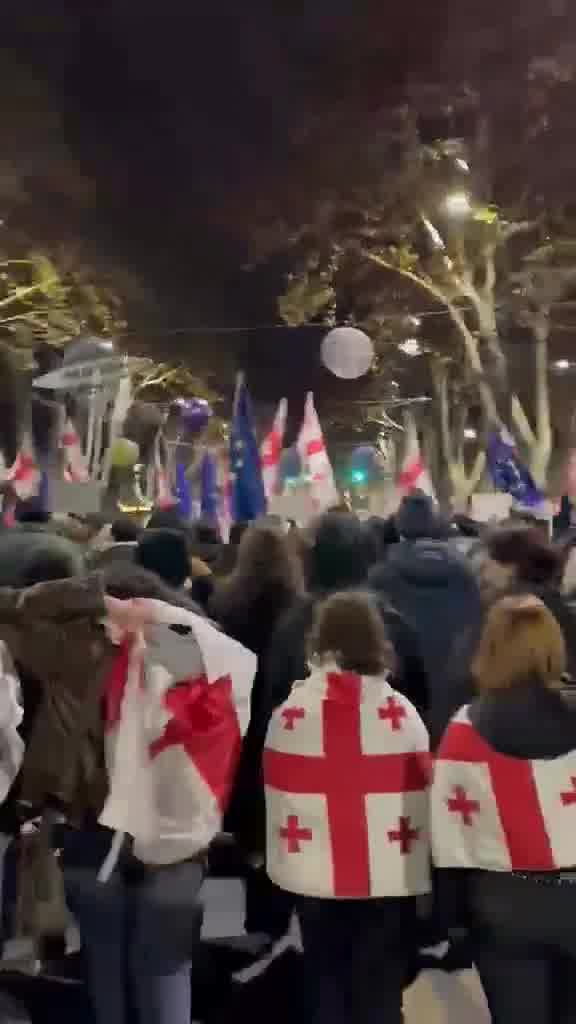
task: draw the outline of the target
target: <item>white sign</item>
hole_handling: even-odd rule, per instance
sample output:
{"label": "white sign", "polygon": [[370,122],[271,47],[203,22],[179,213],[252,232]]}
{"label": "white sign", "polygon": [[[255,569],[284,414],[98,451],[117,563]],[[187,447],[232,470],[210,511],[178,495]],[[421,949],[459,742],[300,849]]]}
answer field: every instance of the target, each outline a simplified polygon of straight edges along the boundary
{"label": "white sign", "polygon": [[71,514],[76,515],[87,515],[98,514],[101,510],[104,486],[94,480],[82,483],[53,480],[49,486],[49,494],[52,514],[57,515]]}
{"label": "white sign", "polygon": [[512,505],[512,495],[499,492],[497,493],[480,493],[472,495],[471,504],[472,518],[479,522],[487,523],[498,522],[509,518]]}
{"label": "white sign", "polygon": [[305,526],[318,515],[315,508],[313,500],[307,492],[301,491],[300,493],[288,494],[280,496],[274,496],[270,499],[268,509],[268,514],[278,516],[286,520],[293,520],[300,526]]}

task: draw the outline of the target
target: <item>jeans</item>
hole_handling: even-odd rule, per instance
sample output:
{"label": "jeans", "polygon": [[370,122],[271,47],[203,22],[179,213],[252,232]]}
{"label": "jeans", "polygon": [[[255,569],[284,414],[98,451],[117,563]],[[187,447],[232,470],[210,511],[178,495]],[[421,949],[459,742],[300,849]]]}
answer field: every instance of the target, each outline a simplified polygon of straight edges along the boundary
{"label": "jeans", "polygon": [[64,835],[61,861],[68,904],[78,923],[90,997],[96,1024],[191,1024],[191,968],[194,949],[199,941],[202,917],[198,896],[203,879],[203,865],[196,861],[188,861],[160,868],[148,868],[124,854],[108,882],[98,882],[97,874],[110,845],[111,833],[103,829],[80,833],[68,828]]}
{"label": "jeans", "polygon": [[301,928],[308,993],[310,1001],[308,1020],[316,1024],[401,1024],[403,991],[416,939],[417,921],[415,900],[411,898],[356,900],[336,900],[298,897],[297,910]]}
{"label": "jeans", "polygon": [[501,873],[479,872],[472,878],[470,888],[472,905],[474,958],[489,1006],[493,1024],[574,1024],[576,1017],[576,883],[553,885]]}

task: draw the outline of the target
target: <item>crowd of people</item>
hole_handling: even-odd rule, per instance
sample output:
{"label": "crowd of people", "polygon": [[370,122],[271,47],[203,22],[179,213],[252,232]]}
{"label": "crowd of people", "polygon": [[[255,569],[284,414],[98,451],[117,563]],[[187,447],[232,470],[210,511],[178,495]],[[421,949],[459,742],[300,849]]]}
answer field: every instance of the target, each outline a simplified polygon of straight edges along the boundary
{"label": "crowd of people", "polygon": [[[298,921],[303,952],[305,1019],[316,1024],[402,1022],[402,993],[418,971],[420,948],[447,940],[451,966],[476,965],[494,1024],[565,1024],[576,1019],[576,927],[571,914],[576,885],[576,602],[572,537],[549,540],[538,524],[515,520],[485,528],[466,519],[442,520],[430,499],[418,492],[405,498],[394,517],[361,521],[345,508],[330,510],[304,530],[273,517],[235,527],[225,545],[212,525],[183,523],[174,508],[155,512],[145,527],[125,518],[107,526],[97,521],[51,522],[33,499],[20,507],[17,526],[0,534],[0,640],[2,648],[0,827],[6,839],[30,840],[55,893],[61,873],[67,906],[80,930],[83,968],[96,1024],[188,1024],[195,1016],[190,970],[201,935],[201,886],[223,835],[241,869],[246,895],[245,931],[273,948]],[[13,897],[4,871],[4,938],[21,926],[24,910],[36,939],[65,930],[66,920],[34,886],[28,901]],[[149,764],[142,762],[135,725],[139,694],[148,689],[148,700]],[[35,867],[34,857],[17,857],[20,867]]]}

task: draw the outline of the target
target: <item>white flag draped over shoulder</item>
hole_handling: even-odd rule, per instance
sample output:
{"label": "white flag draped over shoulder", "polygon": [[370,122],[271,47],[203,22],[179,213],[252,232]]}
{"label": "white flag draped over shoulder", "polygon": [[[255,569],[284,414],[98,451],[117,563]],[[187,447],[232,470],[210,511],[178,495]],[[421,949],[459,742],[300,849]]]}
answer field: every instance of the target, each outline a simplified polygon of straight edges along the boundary
{"label": "white flag draped over shoulder", "polygon": [[428,824],[428,791],[431,771],[427,732],[414,706],[391,686],[386,677],[361,677],[333,666],[316,667],[306,681],[295,684],[287,701],[275,711],[269,726],[263,760],[267,815],[267,871],[274,882],[288,891],[321,898],[360,899],[424,894],[430,890]]}
{"label": "white flag draped over shoulder", "polygon": [[327,452],[319,419],[315,408],[313,392],[308,392],[306,399],[303,421],[297,443],[297,447],[300,455],[303,471],[309,478],[310,494],[317,512],[319,513],[339,503],[340,497],[336,486],[332,467]]}
{"label": "white flag draped over shoulder", "polygon": [[501,754],[489,745],[476,730],[470,719],[468,707],[463,707],[450,722],[437,752],[431,803],[433,857],[437,866],[499,872],[522,871],[550,872],[573,868],[576,863],[576,750],[557,757],[530,760]]}
{"label": "white flag draped over shoulder", "polygon": [[285,431],[287,415],[287,401],[284,397],[279,403],[270,432],[266,436],[261,447],[261,464],[263,481],[267,500],[278,493],[279,471],[283,439]]}
{"label": "white flag draped over shoulder", "polygon": [[[248,725],[251,689],[257,662],[256,656],[193,612],[153,600],[117,601],[107,597],[108,630],[119,650],[105,687],[106,727],[109,796],[99,821],[120,835],[132,836],[135,855],[146,864],[167,864],[186,859],[206,849],[219,829],[236,770],[242,735]],[[114,866],[113,857],[100,874],[103,880]]]}

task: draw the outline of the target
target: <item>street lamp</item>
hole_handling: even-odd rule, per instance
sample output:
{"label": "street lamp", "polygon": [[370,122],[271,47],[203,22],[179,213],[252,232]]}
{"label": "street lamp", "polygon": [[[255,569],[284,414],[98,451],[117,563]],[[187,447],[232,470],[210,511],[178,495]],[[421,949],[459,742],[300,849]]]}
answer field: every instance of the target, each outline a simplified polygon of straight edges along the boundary
{"label": "street lamp", "polygon": [[477,432],[475,428],[471,427],[464,428],[464,438],[467,440],[475,440],[477,437]]}
{"label": "street lamp", "polygon": [[407,356],[414,357],[421,355],[422,350],[418,339],[413,337],[404,339],[399,345],[399,349]]}
{"label": "street lamp", "polygon": [[468,194],[464,191],[455,191],[446,195],[445,204],[445,209],[449,216],[456,218],[466,217],[470,214],[471,210],[470,200]]}
{"label": "street lamp", "polygon": [[554,361],[553,366],[554,369],[560,372],[565,372],[572,368],[573,364],[569,360],[565,359],[561,359]]}

